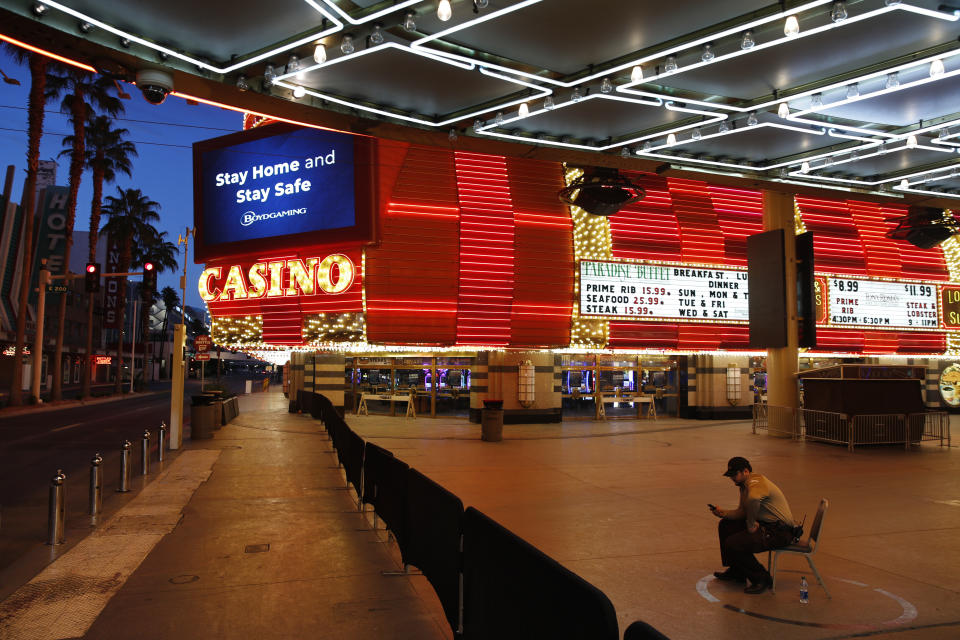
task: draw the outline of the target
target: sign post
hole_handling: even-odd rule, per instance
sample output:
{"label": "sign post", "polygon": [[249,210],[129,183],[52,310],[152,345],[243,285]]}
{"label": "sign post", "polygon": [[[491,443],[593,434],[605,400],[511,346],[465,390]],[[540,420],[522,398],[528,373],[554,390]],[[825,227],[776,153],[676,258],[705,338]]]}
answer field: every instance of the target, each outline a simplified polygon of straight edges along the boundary
{"label": "sign post", "polygon": [[201,393],[204,389],[205,367],[204,363],[210,359],[210,355],[208,352],[211,345],[211,340],[209,335],[197,335],[194,340],[194,347],[197,352],[195,357],[195,361],[201,362]]}

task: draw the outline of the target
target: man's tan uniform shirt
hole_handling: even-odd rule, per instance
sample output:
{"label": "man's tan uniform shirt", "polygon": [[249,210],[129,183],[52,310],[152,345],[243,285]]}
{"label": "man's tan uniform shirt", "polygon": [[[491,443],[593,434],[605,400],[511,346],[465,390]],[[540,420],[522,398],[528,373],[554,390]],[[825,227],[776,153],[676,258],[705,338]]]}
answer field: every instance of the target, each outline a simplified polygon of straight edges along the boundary
{"label": "man's tan uniform shirt", "polygon": [[771,523],[779,521],[789,526],[794,526],[794,521],[790,508],[781,490],[763,475],[751,473],[750,477],[740,489],[740,503],[738,509],[727,517],[733,519],[745,518],[747,528],[752,528],[757,522],[764,523]]}

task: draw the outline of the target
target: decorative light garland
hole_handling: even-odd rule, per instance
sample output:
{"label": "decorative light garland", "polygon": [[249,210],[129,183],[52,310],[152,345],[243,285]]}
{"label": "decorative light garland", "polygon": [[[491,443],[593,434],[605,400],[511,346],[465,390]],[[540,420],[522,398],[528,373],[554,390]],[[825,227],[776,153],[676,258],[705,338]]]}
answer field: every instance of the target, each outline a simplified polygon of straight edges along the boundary
{"label": "decorative light garland", "polygon": [[304,317],[303,324],[303,340],[311,345],[322,343],[341,343],[354,344],[367,342],[366,334],[365,315],[361,313],[323,313]]}

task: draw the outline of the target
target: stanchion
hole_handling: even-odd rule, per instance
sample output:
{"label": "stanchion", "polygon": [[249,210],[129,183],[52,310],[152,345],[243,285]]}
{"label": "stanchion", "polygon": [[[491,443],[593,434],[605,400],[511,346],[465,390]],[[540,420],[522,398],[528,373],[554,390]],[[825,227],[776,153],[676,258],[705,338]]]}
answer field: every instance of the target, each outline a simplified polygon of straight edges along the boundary
{"label": "stanchion", "polygon": [[89,494],[89,514],[94,517],[102,511],[102,464],[103,460],[99,453],[96,453],[91,460]]}
{"label": "stanchion", "polygon": [[149,459],[150,437],[150,433],[148,430],[144,430],[141,445],[141,475],[148,475],[149,471]]}
{"label": "stanchion", "polygon": [[166,424],[162,421],[158,431],[158,461],[162,462],[164,458],[164,447],[166,431]]}
{"label": "stanchion", "polygon": [[125,440],[122,446],[120,473],[120,484],[117,490],[119,492],[128,492],[131,478],[130,461],[130,455],[132,444],[129,440]]}
{"label": "stanchion", "polygon": [[57,474],[52,480],[49,495],[48,530],[48,535],[47,544],[52,545],[62,544],[65,540],[64,530],[65,510],[64,482],[66,477],[62,470],[58,469]]}

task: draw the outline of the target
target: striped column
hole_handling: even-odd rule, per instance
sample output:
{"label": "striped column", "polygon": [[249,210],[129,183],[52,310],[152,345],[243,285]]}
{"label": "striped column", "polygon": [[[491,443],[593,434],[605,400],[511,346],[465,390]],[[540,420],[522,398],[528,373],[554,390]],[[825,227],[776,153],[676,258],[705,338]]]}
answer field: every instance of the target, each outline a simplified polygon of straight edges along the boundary
{"label": "striped column", "polygon": [[314,378],[313,391],[327,397],[340,415],[344,415],[345,368],[347,359],[341,354],[334,354],[317,354],[314,358]]}

